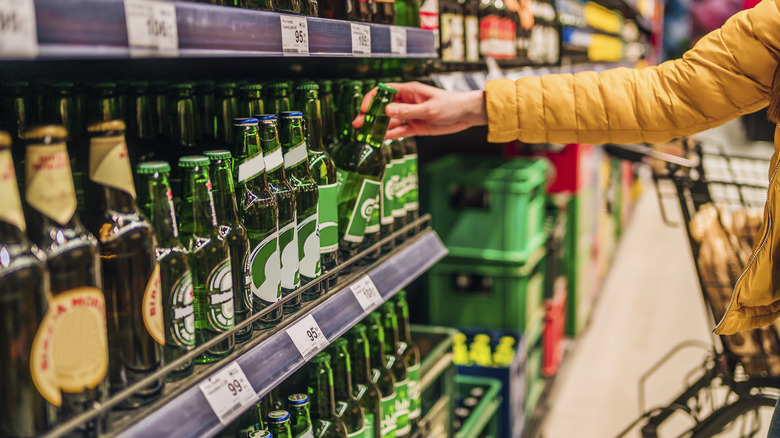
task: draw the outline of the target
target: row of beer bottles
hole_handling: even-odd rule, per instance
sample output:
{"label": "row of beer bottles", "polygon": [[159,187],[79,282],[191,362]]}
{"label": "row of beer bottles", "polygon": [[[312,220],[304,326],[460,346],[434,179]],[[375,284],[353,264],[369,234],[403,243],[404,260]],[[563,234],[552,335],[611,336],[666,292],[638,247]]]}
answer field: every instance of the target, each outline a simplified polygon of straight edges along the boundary
{"label": "row of beer bottles", "polygon": [[415,432],[421,415],[420,351],[412,341],[409,326],[409,309],[403,290],[398,295],[330,345],[326,351],[317,355],[302,370],[307,376],[307,394],[292,394],[287,399],[286,408],[280,397],[280,387],[272,391],[224,432],[222,437],[266,436],[257,431],[268,430],[276,437],[353,437],[382,438],[409,437]]}

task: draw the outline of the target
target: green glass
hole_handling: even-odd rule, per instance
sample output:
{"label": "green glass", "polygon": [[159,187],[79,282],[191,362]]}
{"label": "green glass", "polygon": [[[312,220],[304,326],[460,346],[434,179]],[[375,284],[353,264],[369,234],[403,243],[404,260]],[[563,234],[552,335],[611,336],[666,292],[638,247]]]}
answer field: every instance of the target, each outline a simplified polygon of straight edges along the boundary
{"label": "green glass", "polygon": [[[318,215],[320,243],[320,255],[322,270],[326,272],[338,266],[338,216],[337,205],[338,187],[336,179],[336,169],[332,159],[323,149],[322,108],[318,93],[319,87],[315,84],[299,86],[297,90],[303,113],[306,140],[308,146],[309,172],[318,189]],[[323,294],[330,287],[334,287],[338,279],[337,275],[329,278],[327,283],[323,283]]]}
{"label": "green glass", "polygon": [[262,400],[253,405],[250,409],[241,416],[238,421],[238,430],[236,434],[236,438],[248,438],[253,437],[255,432],[265,429],[265,417]]}
{"label": "green glass", "polygon": [[293,394],[288,397],[288,410],[291,416],[291,429],[293,438],[314,438],[313,428],[311,420],[309,397],[305,394]]}
{"label": "green glass", "polygon": [[412,432],[416,431],[421,415],[421,391],[420,380],[421,354],[417,345],[413,342],[410,329],[409,306],[406,296],[406,291],[402,290],[397,293],[394,299],[396,316],[398,323],[398,330],[400,338],[399,347],[398,351],[404,358],[407,368],[409,380],[408,387],[408,391],[410,403],[409,412],[409,420],[412,426]]}
{"label": "green glass", "polygon": [[363,240],[365,231],[374,209],[379,207],[377,201],[386,164],[381,148],[390,118],[385,113],[385,106],[392,101],[397,91],[380,83],[377,94],[372,101],[365,118],[365,122],[358,133],[355,140],[338,148],[333,158],[341,177],[338,201],[339,225],[339,248],[343,260],[348,259],[360,246]]}
{"label": "green glass", "polygon": [[301,14],[303,15],[315,17],[319,17],[319,9],[318,5],[317,0],[302,0],[301,7]]}
{"label": "green glass", "polygon": [[221,149],[228,149],[233,147],[233,120],[238,116],[239,100],[236,91],[237,85],[232,82],[223,82],[215,85],[214,120],[214,129],[213,133],[214,141],[211,148],[217,147]]}
{"label": "green glass", "polygon": [[[407,165],[405,149],[402,138],[390,141],[391,151],[392,174],[388,183],[392,186],[386,194],[388,198],[387,203],[391,205],[394,224],[392,228],[393,232],[398,230],[408,223],[407,214],[405,207],[405,196],[408,191]],[[396,246],[402,244],[405,240],[405,234],[397,237],[393,243]]]}
{"label": "green glass", "polygon": [[[165,344],[163,350],[163,362],[169,363],[185,355],[195,347],[195,326],[193,282],[186,251],[179,241],[178,225],[174,209],[173,198],[168,179],[170,168],[169,163],[159,161],[142,163],[137,166],[136,171],[139,182],[138,188],[139,210],[149,218],[155,232],[157,261],[160,267],[160,275],[165,337]],[[193,369],[193,361],[189,361],[168,374],[168,380],[177,380],[191,374]]]}
{"label": "green glass", "polygon": [[132,164],[154,160],[157,147],[154,114],[155,116],[154,97],[147,82],[134,82],[127,100],[127,107],[125,121],[127,125],[127,140]]}
{"label": "green glass", "polygon": [[[276,82],[265,85],[264,92],[266,96],[264,101],[265,105],[266,114],[274,114],[280,116],[282,112],[290,111],[289,85],[285,82]],[[252,114],[253,118],[258,114]]]}
{"label": "green glass", "polygon": [[2,116],[0,129],[8,131],[12,138],[12,153],[17,157],[23,157],[25,152],[22,142],[19,141],[23,133],[30,127],[37,123],[35,119],[33,101],[30,88],[29,83],[25,82],[13,82],[3,87],[0,99],[0,118]]}
{"label": "green glass", "polygon": [[364,412],[364,422],[366,426],[365,438],[381,438],[381,429],[379,422],[382,417],[382,394],[374,381],[370,362],[369,341],[366,334],[367,330],[366,326],[362,323],[354,326],[347,334],[348,346],[352,367],[352,380],[354,384],[353,393]]}
{"label": "green glass", "polygon": [[245,84],[240,87],[240,91],[238,113],[237,117],[244,118],[248,118],[265,113],[264,109],[263,94],[263,88],[261,84]]}
{"label": "green glass", "polygon": [[118,119],[120,115],[119,105],[115,83],[107,82],[102,82],[91,85],[88,92],[86,125],[90,125],[96,123]]}
{"label": "green glass", "polygon": [[[251,286],[251,273],[249,269],[250,247],[247,231],[239,219],[234,186],[235,184],[232,171],[232,157],[229,151],[217,150],[203,153],[211,160],[211,177],[216,216],[220,234],[227,244],[230,252],[234,313],[234,325],[239,324],[252,316],[253,304]],[[252,324],[235,333],[235,339],[237,343],[245,342],[252,336]]]}
{"label": "green glass", "polygon": [[[171,121],[171,115],[168,108],[169,104],[169,98],[170,90],[168,84],[162,81],[155,81],[150,83],[150,92],[152,96],[154,113],[153,118],[154,122],[153,130],[155,134],[155,138],[162,144],[168,144],[170,140],[170,132],[169,125]],[[163,156],[155,156],[159,159]]]}
{"label": "green glass", "polygon": [[[397,226],[394,212],[397,208],[400,185],[400,176],[401,166],[398,165],[398,161],[394,160],[392,148],[394,143],[399,143],[395,140],[388,140],[384,142],[381,150],[387,164],[385,170],[382,182],[382,189],[380,195],[380,210],[381,238],[386,238],[394,232]],[[388,252],[394,248],[394,241],[382,246],[382,252]],[[404,213],[406,212],[401,208]]]}
{"label": "green glass", "polygon": [[[234,176],[236,180],[236,193],[239,209],[239,214],[249,236],[250,252],[248,266],[253,313],[258,313],[279,301],[282,295],[281,286],[278,222],[279,215],[277,200],[271,189],[266,175],[264,157],[260,144],[260,138],[258,132],[258,120],[253,118],[239,118],[234,120],[233,130],[234,134]],[[280,322],[283,314],[281,308],[277,308],[254,322],[254,328],[261,329],[272,327]]]}
{"label": "green glass", "polygon": [[[351,124],[360,112],[360,108],[363,100],[362,85],[361,81],[355,80],[343,82],[340,86],[337,115],[338,127],[338,139],[340,144],[347,144],[355,140],[356,136],[356,132]],[[338,149],[331,151],[334,157]]]}
{"label": "green glass", "polygon": [[274,11],[276,8],[276,0],[240,0],[241,7],[249,9]]}
{"label": "green glass", "polygon": [[419,28],[420,26],[420,4],[419,0],[395,0],[396,24],[400,26],[414,27]]}
{"label": "green glass", "polygon": [[[278,209],[279,247],[281,263],[281,282],[282,296],[286,296],[293,292],[300,284],[300,276],[298,268],[298,247],[296,237],[297,220],[295,191],[289,183],[285,172],[283,155],[276,124],[277,117],[273,115],[261,115],[259,119],[259,133],[264,159],[268,184],[276,198]],[[283,305],[285,313],[291,312],[300,306],[300,297]]]}
{"label": "green glass", "polygon": [[382,316],[382,321],[386,336],[385,341],[385,352],[388,359],[389,367],[393,373],[395,380],[395,389],[397,394],[396,403],[396,418],[397,424],[396,437],[407,437],[411,435],[411,424],[409,418],[411,404],[408,391],[409,384],[408,367],[402,349],[407,348],[406,344],[402,345],[398,329],[398,321],[396,315],[396,310],[394,302],[388,300],[380,309]]}
{"label": "green glass", "polygon": [[216,128],[215,99],[215,82],[211,80],[205,80],[193,85],[193,97],[195,117],[195,136],[198,150],[210,149],[214,147],[215,134]]}
{"label": "green glass", "polygon": [[[404,204],[406,212],[406,224],[416,221],[419,217],[419,200],[417,143],[413,137],[407,137],[402,140],[405,150],[404,160],[406,173],[404,186],[406,191],[404,198]],[[408,237],[412,237],[418,231],[412,228],[408,233]]]}
{"label": "green glass", "polygon": [[352,367],[348,350],[347,349],[348,341],[344,338],[339,338],[330,345],[329,352],[332,358],[332,369],[334,377],[334,381],[336,408],[336,412],[346,426],[349,437],[362,437],[366,429],[364,418],[363,410],[359,403],[354,397],[352,381]]}
{"label": "green glass", "polygon": [[[177,163],[181,157],[192,155],[196,153],[196,117],[193,96],[193,83],[181,83],[170,86],[170,93],[166,100],[166,107],[169,111],[167,118],[168,143],[169,147],[162,151],[161,157],[170,163]],[[182,179],[182,174],[180,166],[172,168],[170,181],[175,198],[180,198],[182,189],[181,183]]]}
{"label": "green glass", "polygon": [[[209,159],[203,156],[187,156],[179,159],[179,166],[184,173],[182,183],[182,197],[179,207],[180,229],[183,243],[188,250],[188,259],[193,275],[196,339],[196,344],[200,345],[220,334],[233,328],[234,320],[233,285],[231,275],[231,262],[229,248],[219,232],[209,174]],[[196,358],[196,363],[207,363],[216,361],[227,356],[234,350],[235,337],[231,336]]]}
{"label": "green glass", "polygon": [[364,80],[363,81],[362,90],[361,90],[364,95],[376,87],[378,83],[377,80],[373,79],[366,79]]}
{"label": "green glass", "polygon": [[370,359],[372,370],[372,381],[376,383],[382,395],[381,404],[380,429],[382,438],[391,438],[395,437],[397,426],[397,417],[396,413],[397,405],[396,380],[393,373],[388,366],[390,362],[386,354],[385,343],[385,332],[382,323],[381,315],[377,312],[373,312],[367,316],[368,329],[367,334],[370,350]]}
{"label": "green glass", "polygon": [[287,411],[281,410],[270,411],[268,415],[268,424],[269,432],[276,438],[292,438],[292,435],[290,425],[290,415]]}
{"label": "green glass", "polygon": [[[307,147],[303,132],[301,112],[284,112],[280,120],[279,132],[284,158],[285,173],[291,186],[295,190],[296,196],[297,222],[296,235],[299,251],[299,270],[302,286],[321,276],[322,270],[320,256],[320,239],[318,231],[318,187],[310,175]],[[303,301],[310,301],[320,296],[322,292],[319,283],[315,286],[303,293]]]}
{"label": "green glass", "polygon": [[[319,83],[319,92],[318,96],[320,103],[320,115],[322,127],[322,142],[323,150],[329,154],[332,152],[332,147],[338,139],[337,130],[337,121],[336,114],[338,110],[335,98],[333,81],[329,80],[321,80]],[[306,116],[307,110],[304,104],[304,119],[309,120]]]}
{"label": "green glass", "polygon": [[308,393],[311,404],[311,409],[315,426],[315,437],[320,438],[342,438],[347,437],[347,430],[345,424],[336,414],[335,407],[334,384],[332,370],[330,364],[331,357],[328,353],[320,352],[311,361],[311,368],[309,374],[309,380]]}

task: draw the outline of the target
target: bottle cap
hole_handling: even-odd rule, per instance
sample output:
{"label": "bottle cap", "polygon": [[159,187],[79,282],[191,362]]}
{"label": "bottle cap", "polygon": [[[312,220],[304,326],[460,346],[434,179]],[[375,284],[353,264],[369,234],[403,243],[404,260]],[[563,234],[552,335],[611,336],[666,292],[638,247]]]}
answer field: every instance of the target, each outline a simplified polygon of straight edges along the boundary
{"label": "bottle cap", "polygon": [[243,91],[260,91],[264,90],[262,84],[257,83],[254,83],[250,84],[245,84],[241,85],[240,90]]}
{"label": "bottle cap", "polygon": [[126,127],[124,121],[120,120],[113,120],[109,121],[106,121],[93,124],[88,127],[87,130],[90,133],[102,132],[113,131],[125,131]]}
{"label": "bottle cap", "polygon": [[490,337],[486,334],[478,334],[474,336],[474,342],[478,343],[489,344],[490,342]]}
{"label": "bottle cap", "polygon": [[311,90],[318,91],[320,87],[316,83],[310,82],[312,83],[304,83],[297,85],[296,90],[299,91],[309,91]]}
{"label": "bottle cap", "polygon": [[68,134],[66,128],[60,125],[45,125],[41,126],[32,128],[25,131],[21,134],[21,138],[25,140],[43,138],[47,137],[60,138],[66,138]]}
{"label": "bottle cap", "polygon": [[197,155],[193,156],[186,156],[179,159],[179,167],[186,168],[190,168],[200,166],[207,166],[210,164],[210,160],[206,157],[201,155]]}
{"label": "bottle cap", "polygon": [[378,87],[379,91],[382,91],[395,95],[398,93],[398,90],[394,88],[390,87],[383,83],[379,83]]}
{"label": "bottle cap", "polygon": [[338,349],[343,347],[347,345],[347,340],[343,338],[339,338],[337,339],[331,343],[331,347],[335,349]]}
{"label": "bottle cap", "polygon": [[[76,85],[72,82],[63,81],[59,82],[56,82],[51,85],[51,88],[60,89],[60,90],[65,89],[71,89]],[[69,91],[71,90],[67,90],[65,91]]]}
{"label": "bottle cap", "polygon": [[144,162],[140,163],[136,166],[136,172],[139,174],[168,173],[171,169],[169,163],[164,161],[152,161],[148,162]]}
{"label": "bottle cap", "polygon": [[0,131],[0,147],[4,148],[12,146],[11,145],[11,137],[8,133],[4,131]]}
{"label": "bottle cap", "polygon": [[377,323],[381,325],[381,315],[377,312],[375,311],[371,313],[367,316],[367,318],[372,321],[370,321],[373,325],[373,323]]}
{"label": "bottle cap", "polygon": [[252,438],[273,438],[273,436],[271,432],[267,430],[258,430],[260,431],[255,431],[250,433],[249,437]]}
{"label": "bottle cap", "polygon": [[381,307],[382,310],[386,312],[394,312],[396,307],[394,302],[390,301],[386,301]]}
{"label": "bottle cap", "polygon": [[332,91],[333,81],[329,80],[325,79],[327,80],[320,80],[319,82],[319,86],[322,91],[328,92]]}
{"label": "bottle cap", "polygon": [[231,153],[229,151],[225,150],[214,150],[210,151],[207,151],[203,154],[211,160],[231,159],[232,157]]}
{"label": "bottle cap", "polygon": [[195,86],[195,84],[191,82],[182,82],[180,83],[176,83],[169,85],[169,89],[174,90],[192,90]]}
{"label": "bottle cap", "polygon": [[274,114],[263,114],[265,115],[260,115],[255,117],[260,121],[268,121],[273,120],[274,122],[277,118],[278,117]]}
{"label": "bottle cap", "polygon": [[346,81],[346,86],[351,87],[357,87],[362,88],[363,82],[359,80],[351,80],[347,82]]}
{"label": "bottle cap", "polygon": [[217,89],[224,90],[234,90],[237,86],[238,85],[234,82],[221,82],[217,84],[215,88]]}
{"label": "bottle cap", "polygon": [[246,126],[257,125],[258,123],[258,119],[256,118],[234,118],[233,123],[234,126]]}
{"label": "bottle cap", "polygon": [[302,112],[298,111],[290,111],[286,112],[282,112],[281,115],[282,118],[298,118],[302,117]]}
{"label": "bottle cap", "polygon": [[285,82],[274,82],[270,84],[266,87],[272,90],[289,90],[289,85]]}
{"label": "bottle cap", "polygon": [[279,423],[289,421],[290,417],[289,413],[284,410],[274,410],[276,411],[271,411],[268,415],[269,422],[274,423]]}
{"label": "bottle cap", "polygon": [[359,323],[354,326],[353,327],[350,331],[356,334],[360,334],[364,333],[368,330],[367,329],[366,325]]}
{"label": "bottle cap", "polygon": [[407,292],[403,289],[396,294],[396,299],[401,299],[406,297],[407,296]]}
{"label": "bottle cap", "polygon": [[328,362],[332,359],[331,358],[330,354],[326,352],[320,352],[310,361],[313,363],[321,363]]}
{"label": "bottle cap", "polygon": [[90,88],[93,90],[100,90],[104,91],[111,90],[115,90],[116,88],[116,84],[112,82],[101,82],[99,83],[93,84]]}
{"label": "bottle cap", "polygon": [[288,402],[290,405],[297,406],[305,405],[305,404],[309,403],[309,399],[307,395],[300,393],[296,393],[298,394],[293,394],[289,396],[288,397]]}
{"label": "bottle cap", "polygon": [[459,343],[464,343],[468,340],[467,339],[466,335],[462,333],[459,333],[454,336],[453,341]]}

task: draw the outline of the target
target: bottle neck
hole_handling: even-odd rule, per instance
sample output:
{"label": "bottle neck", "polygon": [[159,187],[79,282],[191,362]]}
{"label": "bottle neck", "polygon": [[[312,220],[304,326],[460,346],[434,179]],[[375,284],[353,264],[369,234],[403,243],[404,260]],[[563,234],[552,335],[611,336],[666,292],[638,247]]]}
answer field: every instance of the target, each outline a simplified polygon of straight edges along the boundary
{"label": "bottle neck", "polygon": [[321,109],[321,117],[323,141],[330,145],[337,139],[337,130],[336,113],[333,106],[333,95],[330,93],[323,93],[320,95]]}
{"label": "bottle neck", "polygon": [[341,347],[333,357],[333,368],[334,380],[339,382],[339,384],[335,386],[335,399],[342,401],[347,400],[351,398],[353,393],[352,390],[353,387],[352,382],[350,357],[346,351],[346,347]]}
{"label": "bottle neck", "polygon": [[196,141],[194,107],[192,97],[188,96],[177,96],[173,102],[171,102],[174,118],[171,122],[171,140],[174,145],[194,148]]}
{"label": "bottle neck", "polygon": [[380,148],[384,140],[390,118],[386,115],[385,108],[392,100],[392,96],[388,93],[380,91],[374,98],[365,117],[365,122],[358,133],[356,138],[358,142],[364,142],[375,148]]}
{"label": "bottle neck", "polygon": [[214,178],[212,182],[213,186],[212,190],[214,199],[216,213],[217,223],[221,225],[238,225],[239,223],[234,187],[234,181],[228,160],[218,160],[214,165],[213,174]]}
{"label": "bottle neck", "polygon": [[311,97],[303,101],[303,116],[305,127],[305,134],[308,150],[319,153],[324,151],[323,144],[323,121],[321,115],[321,102],[315,97]]}
{"label": "bottle neck", "polygon": [[273,183],[277,183],[285,179],[283,160],[281,162],[279,159],[282,152],[277,129],[275,124],[270,123],[261,125],[259,129],[259,136],[262,152],[264,156],[266,168],[266,177]]}
{"label": "bottle neck", "polygon": [[365,336],[356,336],[351,339],[352,345],[350,349],[350,356],[354,381],[355,384],[365,384],[369,381],[371,364],[369,360],[369,345]]}
{"label": "bottle neck", "polygon": [[238,101],[235,95],[218,95],[215,101],[215,107],[216,119],[214,137],[217,141],[221,141],[226,144],[230,144],[232,140],[232,133],[233,119],[237,117],[238,107]]}
{"label": "bottle neck", "polygon": [[309,398],[312,405],[312,409],[319,420],[326,420],[335,416],[335,402],[333,384],[333,376],[330,366],[326,363],[318,364],[314,371],[315,375],[310,383],[309,389],[314,392],[309,394]]}
{"label": "bottle neck", "polygon": [[137,208],[134,197],[123,191],[111,187],[103,186],[103,190],[106,209],[110,211],[114,211],[122,213],[129,214],[136,212]]}
{"label": "bottle neck", "polygon": [[411,335],[409,315],[409,311],[408,302],[404,299],[400,299],[397,305],[400,312],[397,312],[398,328],[399,334],[403,339],[406,343],[411,343]]}
{"label": "bottle neck", "polygon": [[290,408],[290,412],[291,416],[295,417],[295,426],[297,430],[304,430],[308,429],[311,425],[311,420],[309,410],[309,403],[305,403],[307,404],[293,406]]}
{"label": "bottle neck", "polygon": [[180,227],[182,234],[193,235],[204,235],[209,234],[214,230],[217,225],[215,208],[213,196],[211,189],[211,184],[206,167],[196,167],[194,168],[188,168],[182,182],[183,186],[181,201]]}
{"label": "bottle neck", "polygon": [[65,127],[68,132],[69,145],[79,143],[79,139],[83,139],[83,125],[81,121],[81,115],[76,101],[71,92],[61,92],[52,102],[49,110],[52,115],[52,121]]}
{"label": "bottle neck", "polygon": [[386,351],[390,354],[396,353],[394,352],[400,342],[397,318],[394,312],[389,311],[384,314],[383,320],[385,335],[385,345]]}
{"label": "bottle neck", "polygon": [[348,115],[343,121],[341,136],[344,142],[353,142],[356,138],[356,132],[351,123],[357,116],[360,112],[360,108],[362,101],[362,95],[358,89],[354,89],[348,98],[344,108],[340,109]]}
{"label": "bottle neck", "polygon": [[142,176],[139,188],[139,199],[143,200],[139,205],[141,209],[147,216],[150,220],[154,228],[157,241],[159,247],[173,247],[178,245],[178,226],[173,203],[173,197],[166,174],[157,174]]}
{"label": "bottle neck", "polygon": [[258,90],[253,90],[244,92],[241,102],[239,117],[253,117],[253,116],[265,113],[262,97],[262,92]]}
{"label": "bottle neck", "polygon": [[144,140],[150,140],[155,137],[154,114],[154,103],[152,98],[147,94],[142,94],[133,97],[133,101],[132,105],[133,111],[130,115],[128,122],[128,138]]}
{"label": "bottle neck", "polygon": [[105,131],[92,134],[90,141],[90,155],[89,160],[90,180],[103,188],[106,209],[123,213],[132,213],[138,211],[135,202],[136,192],[125,139],[123,131]]}
{"label": "bottle neck", "polygon": [[385,345],[386,341],[384,331],[381,325],[381,324],[373,325],[370,329],[371,334],[369,338],[371,367],[375,368],[383,368],[385,365]]}

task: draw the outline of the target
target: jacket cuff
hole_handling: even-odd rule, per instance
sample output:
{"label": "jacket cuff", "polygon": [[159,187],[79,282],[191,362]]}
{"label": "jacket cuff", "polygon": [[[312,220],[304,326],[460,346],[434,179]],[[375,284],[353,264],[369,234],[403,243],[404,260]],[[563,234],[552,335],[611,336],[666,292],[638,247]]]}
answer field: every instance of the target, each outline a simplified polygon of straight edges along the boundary
{"label": "jacket cuff", "polygon": [[537,77],[528,77],[515,81],[504,79],[491,80],[486,83],[486,104],[488,120],[488,142],[502,143],[519,140],[529,143],[541,143],[547,141],[547,132],[544,126],[545,124],[542,87],[541,79]]}

